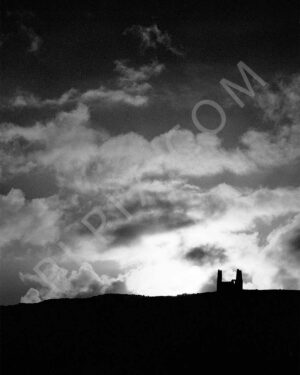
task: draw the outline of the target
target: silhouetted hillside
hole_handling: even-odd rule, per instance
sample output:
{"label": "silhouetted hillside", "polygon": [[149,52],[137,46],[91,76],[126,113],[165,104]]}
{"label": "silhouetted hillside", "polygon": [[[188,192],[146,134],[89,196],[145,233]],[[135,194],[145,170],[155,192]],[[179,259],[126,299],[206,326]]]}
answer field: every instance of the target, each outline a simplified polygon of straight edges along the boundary
{"label": "silhouetted hillside", "polygon": [[239,295],[223,295],[212,293],[174,297],[160,297],[150,298],[138,296],[116,295],[105,295],[89,299],[63,300],[54,300],[32,305],[22,305],[2,307],[0,311],[1,317],[2,374],[12,374],[15,369],[18,373],[61,374],[76,373],[119,374],[167,374],[176,373],[189,374],[193,371],[199,374],[220,369],[231,373],[244,372],[249,370],[264,374],[278,369],[286,373],[300,373],[300,292],[290,291],[246,291]]}

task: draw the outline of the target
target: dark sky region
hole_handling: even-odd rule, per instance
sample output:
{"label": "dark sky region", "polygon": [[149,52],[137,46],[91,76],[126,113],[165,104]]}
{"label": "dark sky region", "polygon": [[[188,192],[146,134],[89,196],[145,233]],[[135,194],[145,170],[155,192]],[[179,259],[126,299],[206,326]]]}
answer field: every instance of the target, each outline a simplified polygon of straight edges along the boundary
{"label": "dark sky region", "polygon": [[[0,33],[0,304],[30,303],[52,298],[91,296],[106,293],[132,293],[148,295],[172,295],[210,291],[219,267],[229,279],[239,267],[245,274],[245,287],[251,289],[299,289],[300,285],[300,109],[299,3],[295,1],[186,1],[179,4],[169,1],[82,1],[1,1]],[[201,105],[195,116],[202,127],[196,126],[192,116],[194,106],[202,100],[214,101],[225,112],[226,122],[221,131],[212,131],[220,125],[220,112],[210,105]],[[227,79],[227,89],[219,83]]]}

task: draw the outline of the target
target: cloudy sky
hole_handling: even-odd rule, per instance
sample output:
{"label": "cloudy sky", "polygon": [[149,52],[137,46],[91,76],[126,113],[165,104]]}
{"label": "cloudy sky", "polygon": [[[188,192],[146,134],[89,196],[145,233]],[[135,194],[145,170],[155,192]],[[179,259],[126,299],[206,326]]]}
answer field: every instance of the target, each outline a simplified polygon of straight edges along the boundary
{"label": "cloudy sky", "polygon": [[133,293],[147,295],[171,295],[213,291],[217,269],[223,269],[225,278],[231,279],[236,269],[242,269],[246,289],[300,289],[300,97],[299,18],[297,2],[285,1],[271,7],[269,2],[208,2],[190,1],[178,6],[171,3],[132,1],[85,1],[80,5],[70,6],[70,2],[53,0],[33,3],[8,1],[1,10],[0,65],[0,304],[41,301],[49,298],[84,297],[107,293]]}

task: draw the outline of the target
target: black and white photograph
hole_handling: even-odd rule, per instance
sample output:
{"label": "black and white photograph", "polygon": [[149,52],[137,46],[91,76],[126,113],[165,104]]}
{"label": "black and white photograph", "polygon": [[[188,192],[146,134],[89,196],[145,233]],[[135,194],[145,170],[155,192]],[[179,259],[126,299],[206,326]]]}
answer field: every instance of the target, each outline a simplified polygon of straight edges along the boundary
{"label": "black and white photograph", "polygon": [[245,373],[300,374],[300,5],[299,1],[251,0],[240,1],[82,0],[0,0],[0,374],[55,374],[144,375]]}

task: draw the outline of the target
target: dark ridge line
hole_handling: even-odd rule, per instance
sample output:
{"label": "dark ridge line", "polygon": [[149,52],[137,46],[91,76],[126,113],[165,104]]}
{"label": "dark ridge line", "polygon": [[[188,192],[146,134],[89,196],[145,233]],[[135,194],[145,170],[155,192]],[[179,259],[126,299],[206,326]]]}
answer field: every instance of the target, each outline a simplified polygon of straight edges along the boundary
{"label": "dark ridge line", "polygon": [[174,296],[150,296],[134,294],[124,294],[110,293],[88,297],[82,297],[68,298],[68,297],[53,299],[44,300],[38,303],[20,303],[12,305],[1,305],[0,310],[4,309],[29,306],[27,307],[43,306],[47,304],[62,304],[66,302],[68,303],[83,302],[85,303],[98,301],[99,299],[110,298],[116,300],[125,299],[151,301],[159,301],[163,300],[176,301],[183,299],[191,298],[211,297],[215,297],[219,299],[228,299],[237,300],[241,299],[247,295],[254,294],[258,296],[275,294],[278,296],[295,294],[299,294],[300,298],[300,290],[269,289],[262,290],[252,289],[247,290],[243,290],[240,294],[221,294],[215,291],[213,292],[196,293],[188,294],[182,294]]}

